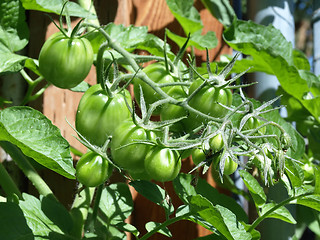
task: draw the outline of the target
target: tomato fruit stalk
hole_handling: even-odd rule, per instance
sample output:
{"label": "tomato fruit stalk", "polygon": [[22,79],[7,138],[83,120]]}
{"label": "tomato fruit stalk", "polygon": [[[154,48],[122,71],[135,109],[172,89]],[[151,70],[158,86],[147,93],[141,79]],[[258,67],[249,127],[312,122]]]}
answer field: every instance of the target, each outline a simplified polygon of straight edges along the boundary
{"label": "tomato fruit stalk", "polygon": [[84,38],[68,38],[59,32],[52,35],[44,44],[40,52],[39,59],[39,71],[47,81],[60,88],[67,89],[75,87],[85,79],[89,72],[93,63],[94,54],[90,42]]}

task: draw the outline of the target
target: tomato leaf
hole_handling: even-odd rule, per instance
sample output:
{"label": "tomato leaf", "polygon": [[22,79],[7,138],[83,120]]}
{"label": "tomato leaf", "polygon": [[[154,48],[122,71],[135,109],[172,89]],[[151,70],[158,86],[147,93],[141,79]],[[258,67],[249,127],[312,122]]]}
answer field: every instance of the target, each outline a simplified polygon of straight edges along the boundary
{"label": "tomato leaf", "polygon": [[201,21],[199,12],[197,10],[193,5],[194,5],[194,1],[192,0],[166,0],[168,6],[170,10],[175,17],[181,25],[186,35],[191,34],[203,28],[203,25]]}
{"label": "tomato leaf", "polygon": [[229,240],[234,240],[239,239],[243,240],[252,239],[251,234],[246,231],[243,225],[238,222],[236,215],[232,213],[229,209],[219,205],[214,205],[209,201],[205,198],[200,195],[190,196],[189,200],[190,204],[191,210],[195,212],[201,217],[216,228],[221,234]]}
{"label": "tomato leaf", "polygon": [[[153,230],[161,224],[162,223],[153,222],[149,222],[147,223],[146,223],[145,227],[148,232],[152,231]],[[172,235],[170,231],[167,227],[164,227],[157,231],[157,232],[168,237],[172,237]]]}
{"label": "tomato leaf", "polygon": [[38,111],[29,107],[11,107],[0,111],[0,140],[10,142],[20,148],[25,155],[32,158],[40,164],[70,179],[74,179],[75,170],[73,166],[73,161],[70,154],[69,143],[62,137],[59,129],[53,125],[51,121]]}
{"label": "tomato leaf", "polygon": [[292,185],[292,187],[299,187],[303,184],[304,174],[304,173],[301,167],[294,161],[290,159],[287,159],[285,164],[286,166],[286,172],[289,178]]}
{"label": "tomato leaf", "polygon": [[[206,48],[210,49],[216,47],[218,43],[215,32],[209,31],[204,35],[201,34],[202,30],[198,30],[190,35],[190,38],[188,42],[187,46],[193,46],[201,50],[205,50]],[[184,45],[187,40],[187,38],[186,37],[182,37],[172,32],[168,29],[166,29],[166,33],[169,38],[171,39],[176,43],[177,43],[180,48]]]}
{"label": "tomato leaf", "polygon": [[202,2],[205,6],[215,18],[221,22],[225,27],[229,27],[232,23],[233,20],[235,16],[235,13],[233,9],[228,0],[202,0]]}
{"label": "tomato leaf", "polygon": [[239,170],[239,173],[250,193],[253,199],[255,204],[259,207],[263,206],[266,202],[267,197],[266,196],[263,189],[256,179],[249,173],[247,171],[243,170]]}
{"label": "tomato leaf", "polygon": [[63,240],[72,239],[69,234],[73,225],[73,222],[67,210],[59,203],[51,198],[50,196],[46,197],[41,196],[40,200],[31,195],[24,193],[23,198],[19,203],[19,205],[11,203],[0,203],[0,239],[34,239],[35,237],[40,239],[59,239]]}
{"label": "tomato leaf", "polygon": [[115,183],[117,184],[112,184],[103,189],[100,204],[99,202],[99,207],[102,212],[108,219],[108,223],[111,223],[112,225],[117,224],[124,221],[128,217],[130,216],[133,210],[133,205],[132,196],[127,184],[121,183]]}
{"label": "tomato leaf", "polygon": [[[266,218],[275,218],[292,224],[296,224],[297,223],[288,209],[283,206],[279,207],[281,208],[278,208],[270,214],[267,215]],[[268,203],[261,207],[261,215],[265,214],[267,211],[271,209],[277,205],[276,203]]]}
{"label": "tomato leaf", "polygon": [[[244,21],[236,20],[229,28],[225,30],[223,36],[228,45],[237,50],[242,52],[247,55],[251,55],[254,61],[264,65],[266,70],[277,77],[283,89],[289,94],[293,96],[317,119],[320,115],[320,101],[318,84],[320,80],[311,73],[306,73],[308,68],[306,61],[302,55],[293,50],[292,44],[286,40],[279,30],[275,28],[271,25],[267,26],[263,26],[250,21]],[[297,65],[303,62],[301,66]]]}
{"label": "tomato leaf", "polygon": [[[153,35],[148,33],[148,28],[145,26],[141,26],[137,27],[132,25],[126,27],[123,25],[117,25],[112,23],[105,26],[104,29],[114,41],[118,43],[122,47],[131,52],[136,49],[146,50],[153,55],[159,56],[163,56],[164,50],[164,41],[157,37]],[[86,35],[86,38],[90,41],[94,51],[94,53],[97,53],[99,48],[102,43],[106,41],[104,36],[99,32],[93,32]],[[166,48],[169,55],[171,59],[175,56],[170,52],[170,47],[167,43]],[[117,53],[113,55],[117,59],[123,57]],[[108,57],[111,57],[109,53],[107,53]]]}
{"label": "tomato leaf", "polygon": [[8,49],[12,52],[18,51],[22,49],[26,46],[28,42],[29,34],[28,26],[26,22],[25,12],[19,0],[12,0],[10,1],[1,1],[0,14],[0,49],[1,51],[4,45]]}
{"label": "tomato leaf", "polygon": [[19,0],[14,0],[12,1],[2,1],[0,9],[0,60],[1,58],[0,67],[0,74],[3,73],[17,72],[21,70],[27,57],[13,53],[22,49],[27,45],[29,36],[29,32],[28,27],[26,21],[25,12]]}
{"label": "tomato leaf", "polygon": [[0,239],[34,239],[32,231],[28,225],[25,216],[24,217],[23,212],[21,209],[17,204],[9,202],[1,202],[0,205]]}
{"label": "tomato leaf", "polygon": [[233,199],[229,197],[224,194],[220,194],[217,190],[210,185],[203,179],[199,178],[195,188],[191,183],[194,175],[180,173],[177,177],[173,182],[174,188],[179,197],[185,204],[189,204],[189,196],[193,196],[200,195],[204,197],[214,205],[220,205],[227,208],[235,214],[240,221],[247,222],[248,218],[246,214],[239,204]]}
{"label": "tomato leaf", "polygon": [[[49,1],[43,0],[21,0],[22,3],[24,8],[28,10],[33,10],[51,13],[56,13],[54,14],[60,15],[62,7],[63,7],[64,1],[58,0],[53,0]],[[72,16],[84,18],[93,19],[97,18],[97,16],[81,7],[81,6],[74,2],[69,1],[66,7],[69,15]],[[65,15],[65,11],[64,10],[63,15]]]}
{"label": "tomato leaf", "polygon": [[129,184],[138,192],[149,200],[164,208],[167,214],[167,215],[171,215],[173,212],[173,205],[168,201],[167,200],[167,195],[166,191],[157,185],[151,182],[143,180],[139,180],[135,181],[131,181]]}

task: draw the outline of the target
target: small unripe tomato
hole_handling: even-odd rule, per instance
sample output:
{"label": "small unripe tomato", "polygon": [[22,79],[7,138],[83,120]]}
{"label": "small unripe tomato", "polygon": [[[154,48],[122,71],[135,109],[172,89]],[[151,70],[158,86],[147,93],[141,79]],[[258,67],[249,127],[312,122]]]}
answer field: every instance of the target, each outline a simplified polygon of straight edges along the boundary
{"label": "small unripe tomato", "polygon": [[85,153],[79,160],[76,166],[76,176],[77,180],[85,186],[90,187],[95,187],[100,185],[103,183],[111,176],[113,167],[109,165],[109,161],[98,154],[94,152],[90,151],[90,152]]}
{"label": "small unripe tomato", "polygon": [[176,178],[176,177],[179,173],[181,168],[181,161],[179,158],[179,154],[177,151],[166,148],[160,146],[156,146],[148,153],[145,159],[145,169],[148,174],[153,180],[162,182],[171,181]]}
{"label": "small unripe tomato", "polygon": [[195,148],[197,149],[193,149],[192,154],[192,160],[195,165],[197,165],[202,162],[206,159],[206,156],[203,150],[199,148]]}
{"label": "small unripe tomato", "polygon": [[223,138],[221,133],[220,133],[216,135],[209,140],[209,145],[211,149],[215,152],[220,151],[224,146]]}
{"label": "small unripe tomato", "polygon": [[81,83],[85,79],[89,72],[93,63],[93,58],[94,56],[91,44],[86,38],[68,38],[59,32],[52,35],[44,44],[40,52],[39,59],[39,71],[47,81],[60,88],[67,89],[74,87]]}

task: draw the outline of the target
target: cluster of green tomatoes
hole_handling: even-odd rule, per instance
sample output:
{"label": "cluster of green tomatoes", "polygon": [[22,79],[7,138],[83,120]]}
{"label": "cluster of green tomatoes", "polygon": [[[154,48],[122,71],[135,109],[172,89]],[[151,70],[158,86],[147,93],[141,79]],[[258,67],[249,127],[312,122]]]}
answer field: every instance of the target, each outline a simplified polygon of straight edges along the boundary
{"label": "cluster of green tomatoes", "polygon": [[[208,74],[202,76],[197,76],[186,84],[168,69],[163,62],[154,62],[135,74],[130,80],[134,87],[134,100],[126,88],[112,85],[117,79],[108,84],[104,81],[90,87],[82,97],[77,110],[75,128],[79,135],[87,144],[90,150],[81,157],[76,166],[76,175],[79,182],[89,187],[94,187],[104,183],[111,176],[114,166],[132,179],[151,180],[164,182],[173,180],[181,170],[181,160],[191,155],[195,165],[199,166],[211,159],[212,167],[217,169],[223,155],[222,173],[228,175],[234,173],[238,166],[239,162],[223,150],[229,139],[219,129],[219,125],[211,124],[213,119],[222,119],[229,113],[232,102],[233,94],[227,85],[210,83]],[[67,89],[75,87],[83,81],[89,72],[93,63],[94,54],[89,41],[85,38],[69,37],[63,32],[59,32],[50,37],[43,46],[39,58],[39,70],[46,80],[58,87]],[[244,129],[257,129],[261,124],[258,118],[252,117],[246,122]],[[151,80],[152,84],[144,80],[143,73]],[[150,120],[151,115],[161,121],[155,122]],[[257,133],[264,134],[266,128],[261,128]],[[138,106],[141,112],[140,116],[136,113]],[[159,93],[159,87],[165,95]]]}

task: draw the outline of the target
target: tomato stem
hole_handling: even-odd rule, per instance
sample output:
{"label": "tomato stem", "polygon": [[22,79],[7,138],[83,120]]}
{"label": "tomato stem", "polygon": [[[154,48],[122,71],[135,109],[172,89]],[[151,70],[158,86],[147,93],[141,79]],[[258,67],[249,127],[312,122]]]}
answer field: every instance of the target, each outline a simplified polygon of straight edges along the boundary
{"label": "tomato stem", "polygon": [[[73,219],[74,224],[71,233],[76,237],[81,238],[83,233],[85,221],[87,219],[88,213],[88,209],[90,208],[91,202],[93,198],[95,190],[95,188],[84,188],[84,189],[77,194],[76,194],[70,213]],[[83,189],[81,185],[79,185],[79,189]]]}

